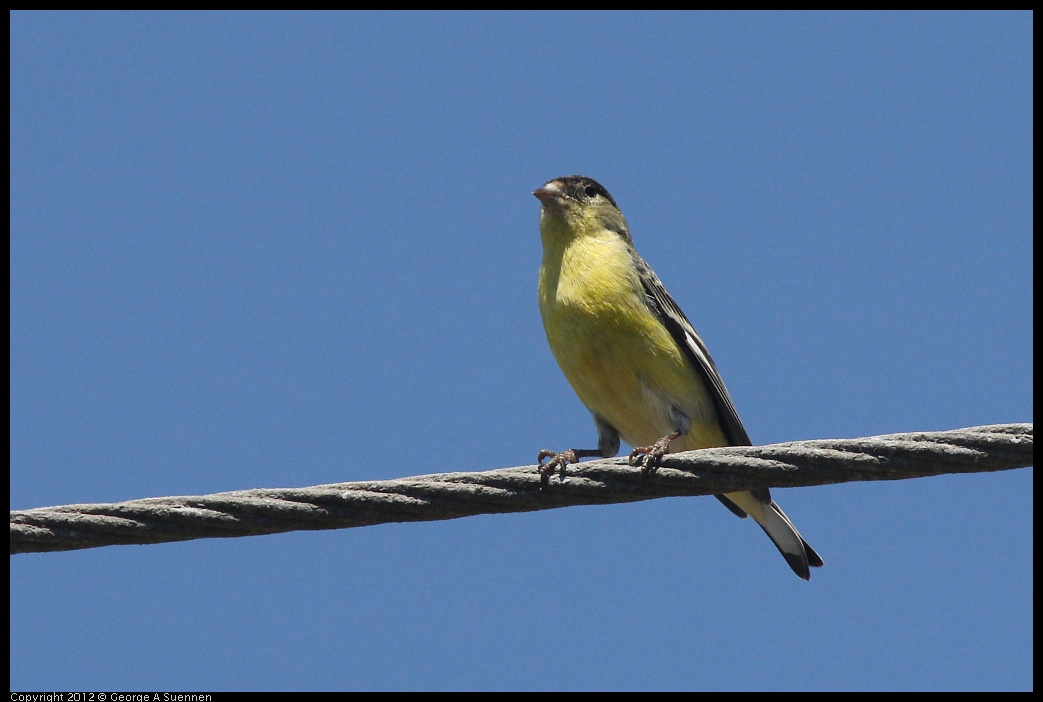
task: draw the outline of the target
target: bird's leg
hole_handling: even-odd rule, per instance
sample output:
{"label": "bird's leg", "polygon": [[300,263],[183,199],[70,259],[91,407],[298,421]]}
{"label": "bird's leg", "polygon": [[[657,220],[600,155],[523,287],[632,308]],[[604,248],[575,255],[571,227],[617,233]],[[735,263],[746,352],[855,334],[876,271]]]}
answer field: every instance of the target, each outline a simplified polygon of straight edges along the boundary
{"label": "bird's leg", "polygon": [[[560,470],[560,479],[564,479],[566,467],[569,463],[575,463],[579,460],[574,451],[570,449],[562,452],[555,452],[548,450],[540,450],[538,454],[538,459],[539,471],[541,478],[541,487],[548,487],[550,478],[555,472]],[[547,458],[551,459],[545,466],[543,462]]]}
{"label": "bird's leg", "polygon": [[[564,481],[567,464],[578,463],[580,458],[602,456],[604,452],[600,449],[592,449],[588,450],[578,449],[569,449],[561,452],[555,452],[547,450],[540,450],[538,454],[538,463],[542,486],[547,488],[551,476],[558,470],[560,480]],[[551,459],[548,463],[542,464],[545,458]]]}
{"label": "bird's leg", "polygon": [[682,432],[678,430],[658,440],[649,446],[635,447],[629,457],[629,464],[633,466],[640,465],[642,469],[643,478],[654,472],[659,468],[662,457],[668,452],[670,442],[680,437]]}

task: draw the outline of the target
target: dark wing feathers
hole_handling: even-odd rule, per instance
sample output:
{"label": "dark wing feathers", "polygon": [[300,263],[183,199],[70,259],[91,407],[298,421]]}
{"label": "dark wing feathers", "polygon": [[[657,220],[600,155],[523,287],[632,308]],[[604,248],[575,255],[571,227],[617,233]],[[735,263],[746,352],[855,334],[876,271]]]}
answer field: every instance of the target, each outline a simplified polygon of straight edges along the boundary
{"label": "dark wing feathers", "polygon": [[[730,445],[738,446],[753,445],[738,415],[733,402],[707,348],[683,312],[667,291],[653,270],[635,251],[631,251],[650,309],[660,319],[698,373],[702,376],[710,393],[720,422]],[[745,518],[747,513],[723,496],[718,496],[721,502],[738,516]],[[750,492],[763,504],[771,504],[770,490],[758,489]]]}
{"label": "dark wing feathers", "polygon": [[737,413],[732,400],[716,367],[705,345],[683,312],[667,291],[655,273],[639,255],[633,252],[636,266],[650,306],[659,319],[663,322],[673,338],[684,351],[688,359],[703,378],[710,392],[725,434],[731,445],[752,445],[749,437]]}

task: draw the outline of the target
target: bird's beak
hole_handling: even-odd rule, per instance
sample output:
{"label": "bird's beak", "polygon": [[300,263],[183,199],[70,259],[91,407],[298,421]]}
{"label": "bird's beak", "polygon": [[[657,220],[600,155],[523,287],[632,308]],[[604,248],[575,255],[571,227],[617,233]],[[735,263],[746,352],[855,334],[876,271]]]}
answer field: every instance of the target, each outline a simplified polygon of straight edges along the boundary
{"label": "bird's beak", "polygon": [[566,202],[565,193],[559,181],[551,181],[531,193],[540,200],[545,208],[559,210],[564,208]]}

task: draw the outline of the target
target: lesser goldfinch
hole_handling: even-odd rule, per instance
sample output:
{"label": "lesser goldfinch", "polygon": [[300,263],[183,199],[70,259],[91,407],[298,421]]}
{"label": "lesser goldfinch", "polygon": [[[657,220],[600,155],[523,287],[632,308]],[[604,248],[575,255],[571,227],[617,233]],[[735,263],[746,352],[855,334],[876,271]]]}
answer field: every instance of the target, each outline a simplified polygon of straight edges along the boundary
{"label": "lesser goldfinch", "polygon": [[[540,228],[543,251],[538,288],[539,306],[551,350],[574,391],[593,416],[599,437],[597,449],[571,449],[561,452],[539,451],[543,479],[584,457],[611,457],[618,453],[621,438],[634,448],[629,461],[652,471],[666,452],[752,444],[723,381],[701,338],[650,267],[635,251],[625,218],[606,188],[585,176],[565,176],[551,180],[532,193],[542,202]],[[716,496],[739,517],[751,516],[764,530],[799,578],[810,579],[809,567],[822,567],[822,559],[803,538],[771,497],[768,488]]]}

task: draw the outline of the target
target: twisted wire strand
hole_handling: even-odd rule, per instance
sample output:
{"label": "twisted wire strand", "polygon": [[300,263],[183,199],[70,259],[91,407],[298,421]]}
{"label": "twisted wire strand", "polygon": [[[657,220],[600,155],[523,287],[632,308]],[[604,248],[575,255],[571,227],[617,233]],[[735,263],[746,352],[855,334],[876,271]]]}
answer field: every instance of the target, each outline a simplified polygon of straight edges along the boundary
{"label": "twisted wire strand", "polygon": [[939,432],[902,433],[853,439],[823,439],[759,446],[706,449],[666,455],[659,470],[647,477],[621,457],[572,465],[564,481],[555,478],[543,489],[536,466],[427,475],[390,480],[349,482],[300,488],[242,490],[208,495],[149,498],[109,504],[82,504],[11,511],[11,553],[62,551],[113,545],[161,543],[206,538],[248,536],[303,530],[336,529],[388,523],[453,519],[472,515],[531,511],[572,506],[631,502],[663,497],[708,495],[762,487],[797,487],[856,481],[904,479],[954,473],[999,471],[1033,465],[1033,427],[1032,423],[991,425]]}

